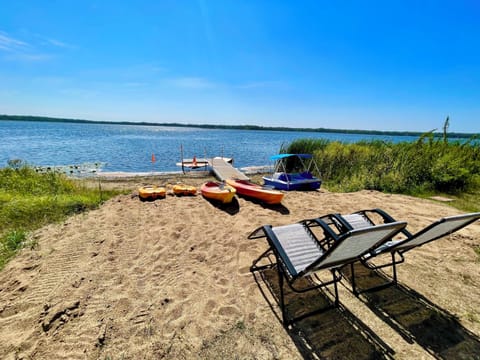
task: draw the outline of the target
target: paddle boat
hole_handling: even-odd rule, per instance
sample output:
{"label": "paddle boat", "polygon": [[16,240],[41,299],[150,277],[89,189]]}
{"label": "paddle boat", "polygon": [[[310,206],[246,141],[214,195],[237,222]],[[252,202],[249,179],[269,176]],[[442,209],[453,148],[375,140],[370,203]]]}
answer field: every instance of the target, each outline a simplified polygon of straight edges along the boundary
{"label": "paddle boat", "polygon": [[149,185],[147,186],[143,186],[138,189],[140,199],[143,200],[153,200],[159,198],[165,198],[166,194],[166,188],[164,187],[157,186],[153,185]]}
{"label": "paddle boat", "polygon": [[269,158],[275,162],[273,173],[271,176],[263,176],[264,185],[271,186],[276,189],[284,190],[288,191],[293,190],[315,190],[320,188],[321,184],[321,180],[313,175],[311,171],[319,172],[316,162],[311,154],[278,154]]}
{"label": "paddle boat", "polygon": [[203,196],[207,199],[221,202],[225,204],[231,203],[236,193],[236,189],[222,182],[209,181],[201,185],[201,192]]}
{"label": "paddle boat", "polygon": [[185,195],[196,195],[197,191],[196,187],[188,185],[182,184],[177,184],[172,187],[172,189],[173,193],[178,196]]}
{"label": "paddle boat", "polygon": [[253,183],[248,180],[227,179],[226,182],[229,185],[235,188],[238,194],[248,197],[257,199],[267,204],[279,204],[282,200],[284,195],[283,193],[268,186],[263,186]]}

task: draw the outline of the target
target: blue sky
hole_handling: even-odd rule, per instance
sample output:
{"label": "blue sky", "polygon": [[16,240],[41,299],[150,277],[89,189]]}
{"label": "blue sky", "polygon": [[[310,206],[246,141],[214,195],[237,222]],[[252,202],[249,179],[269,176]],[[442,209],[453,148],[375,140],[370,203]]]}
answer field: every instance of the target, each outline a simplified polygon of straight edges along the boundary
{"label": "blue sky", "polygon": [[112,1],[0,0],[0,114],[21,114],[98,120],[196,123],[201,124],[253,124],[257,125],[323,128],[427,131],[442,128],[445,118],[450,115],[450,132],[480,133],[480,1],[306,1],[230,0]]}

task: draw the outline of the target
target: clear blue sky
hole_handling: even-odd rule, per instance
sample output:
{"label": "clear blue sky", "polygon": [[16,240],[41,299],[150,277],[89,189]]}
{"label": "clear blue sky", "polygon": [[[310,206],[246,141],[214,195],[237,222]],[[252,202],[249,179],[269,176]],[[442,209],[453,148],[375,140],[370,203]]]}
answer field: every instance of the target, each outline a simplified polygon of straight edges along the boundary
{"label": "clear blue sky", "polygon": [[442,128],[445,118],[450,115],[450,132],[480,132],[480,4],[477,0],[465,1],[367,1],[198,0],[112,1],[0,0],[0,114],[14,114],[77,118],[81,119],[216,124],[251,124],[269,126],[314,127],[358,129],[428,131]]}

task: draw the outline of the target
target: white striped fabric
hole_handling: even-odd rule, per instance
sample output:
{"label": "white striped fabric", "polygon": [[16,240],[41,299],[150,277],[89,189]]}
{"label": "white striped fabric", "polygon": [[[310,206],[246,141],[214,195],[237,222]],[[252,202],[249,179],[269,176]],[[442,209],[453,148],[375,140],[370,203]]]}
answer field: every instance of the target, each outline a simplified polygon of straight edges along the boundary
{"label": "white striped fabric", "polygon": [[410,238],[403,240],[395,240],[389,241],[374,250],[374,254],[378,254],[389,251],[393,248],[396,250],[407,250],[424,244],[428,242],[442,237],[462,228],[471,222],[480,218],[480,212],[473,213],[451,216],[440,220],[435,223],[425,231],[419,231]]}
{"label": "white striped fabric", "polygon": [[344,219],[351,225],[353,229],[359,229],[372,226],[374,225],[366,219],[363,215],[359,214],[349,214],[347,215],[341,215],[343,219]]}
{"label": "white striped fabric", "polygon": [[284,251],[294,268],[297,274],[305,269],[309,265],[321,256],[323,252],[319,247],[317,243],[310,235],[302,224],[291,224],[283,226],[273,227],[272,230],[278,239]]}
{"label": "white striped fabric", "polygon": [[415,234],[410,240],[403,243],[397,246],[396,249],[400,249],[413,247],[418,246],[437,238],[442,237],[450,233],[455,229],[463,227],[474,218],[478,218],[480,214],[476,213],[477,214],[471,214],[455,216],[447,217],[444,222],[442,222],[423,233],[419,235]]}
{"label": "white striped fabric", "polygon": [[334,264],[356,258],[360,256],[373,246],[383,239],[387,238],[397,231],[392,231],[392,227],[399,223],[392,223],[385,225],[373,226],[371,231],[358,233],[354,232],[337,247],[321,264],[322,268],[327,267],[331,264]]}

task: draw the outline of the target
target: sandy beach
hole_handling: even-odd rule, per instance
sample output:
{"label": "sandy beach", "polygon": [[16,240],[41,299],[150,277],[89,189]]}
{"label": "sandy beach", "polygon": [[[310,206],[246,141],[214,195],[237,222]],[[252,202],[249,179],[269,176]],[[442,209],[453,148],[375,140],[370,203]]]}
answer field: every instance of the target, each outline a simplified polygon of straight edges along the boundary
{"label": "sandy beach", "polygon": [[[200,196],[178,197],[172,195],[150,202],[139,201],[137,187],[148,183],[164,185],[180,182],[198,186],[207,179],[177,177],[122,179],[101,179],[101,186],[127,189],[130,193],[115,197],[96,210],[73,216],[62,223],[49,225],[31,234],[36,246],[24,249],[0,274],[0,359],[298,359],[305,358],[352,359],[392,357],[396,359],[480,358],[480,257],[474,250],[480,246],[480,221],[452,235],[407,253],[406,262],[398,266],[399,287],[388,289],[368,297],[354,297],[344,279],[339,287],[340,308],[329,310],[299,323],[287,330],[280,324],[278,305],[266,288],[269,280],[256,279],[249,270],[251,264],[267,247],[266,240],[247,240],[249,233],[263,224],[282,225],[330,213],[346,213],[369,208],[382,208],[399,220],[407,221],[409,230],[413,233],[441,217],[462,213],[442,202],[370,191],[350,193],[332,193],[323,188],[318,191],[286,193],[281,206],[267,206],[239,197],[229,206],[218,206]],[[331,301],[332,297],[327,291],[301,298],[304,302]],[[296,297],[287,296],[289,302],[301,301]]]}

